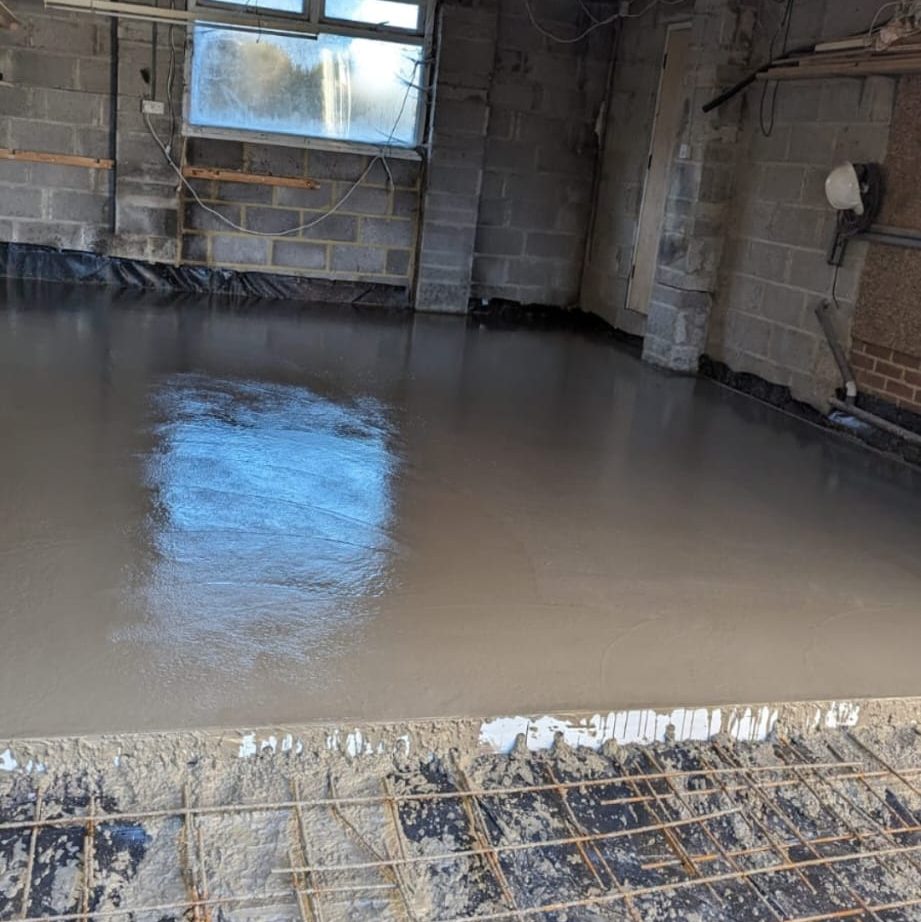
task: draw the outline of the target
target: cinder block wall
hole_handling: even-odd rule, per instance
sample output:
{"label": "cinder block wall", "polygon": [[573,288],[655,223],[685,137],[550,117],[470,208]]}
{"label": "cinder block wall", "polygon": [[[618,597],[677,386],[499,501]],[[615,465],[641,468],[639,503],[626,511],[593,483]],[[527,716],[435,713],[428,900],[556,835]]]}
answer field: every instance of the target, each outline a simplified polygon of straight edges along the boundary
{"label": "cinder block wall", "polygon": [[[718,259],[714,284],[701,285],[701,318],[707,331],[705,353],[737,372],[748,372],[790,388],[794,396],[824,409],[840,379],[813,312],[817,302],[831,295],[833,273],[825,261],[836,218],[824,198],[824,179],[830,169],[845,159],[881,161],[885,157],[894,98],[894,79],[872,78],[779,83],[770,137],[761,132],[761,84],[751,87],[736,106],[732,145],[705,144],[699,151],[693,137],[683,138],[696,161],[688,165],[675,157],[659,255],[656,291],[672,285],[672,261],[677,250],[688,263],[696,245],[701,261]],[[626,22],[610,93],[612,101],[597,212],[583,287],[583,304],[632,334],[661,333],[647,329],[647,318],[625,308],[667,21],[686,18],[716,4],[697,2],[660,12],[657,17]],[[798,0],[788,43],[791,48],[866,30],[880,4],[874,0]],[[842,342],[847,348],[866,247],[851,243],[835,289],[841,308],[836,318]],[[777,26],[780,8],[771,0],[753,0],[754,32],[719,40],[723,54],[735,43],[751,45],[750,63],[755,67],[767,60],[769,41]],[[722,62],[695,41],[693,69],[686,80],[696,119],[706,83],[725,86],[733,82]],[[715,193],[728,202],[720,205],[720,228],[716,237],[706,218]],[[765,113],[768,122],[771,110],[769,93]]]}
{"label": "cinder block wall", "polygon": [[603,317],[616,327],[637,336],[645,333],[646,316],[626,309],[627,295],[647,165],[656,99],[668,24],[689,19],[693,13],[693,1],[671,7],[661,7],[641,20],[627,21],[623,26],[617,50],[617,61],[610,88],[608,112],[595,215],[587,252],[581,296],[583,307]]}
{"label": "cinder block wall", "polygon": [[[885,77],[779,83],[772,132],[766,138],[760,128],[760,91],[749,92],[744,119],[744,157],[738,173],[734,206],[710,328],[708,353],[735,371],[753,373],[773,383],[789,386],[794,397],[824,409],[841,380],[814,313],[815,306],[832,295],[833,269],[826,264],[836,218],[824,195],[824,181],[830,169],[844,160],[882,162],[886,154],[896,81]],[[791,47],[837,37],[868,27],[879,5],[873,0],[843,4],[835,0],[811,0],[797,6],[790,39]],[[852,242],[838,274],[836,293],[840,307],[835,318],[841,341],[848,346],[866,245]],[[757,60],[766,54],[763,30]]]}
{"label": "cinder block wall", "polygon": [[[377,282],[407,286],[412,277],[418,213],[420,166],[418,161],[390,159],[389,164],[392,187],[383,165],[377,162],[362,184],[349,194],[349,190],[369,166],[369,157],[229,141],[192,139],[187,154],[190,164],[315,179],[319,187],[312,190],[198,180],[192,185],[204,206],[183,191],[182,256],[186,264]],[[348,193],[348,199],[331,214],[322,216]],[[238,230],[222,221],[214,212],[245,230]],[[279,236],[255,236],[244,231],[252,231]],[[295,235],[284,232],[303,226]]]}
{"label": "cinder block wall", "polygon": [[[578,298],[597,149],[595,124],[605,92],[612,33],[608,25],[577,44],[555,43],[534,29],[520,0],[446,0],[441,55],[444,71],[435,80],[440,149],[427,178],[418,163],[392,160],[393,188],[377,167],[337,214],[287,240],[258,237],[227,226],[190,199],[148,132],[140,107],[155,73],[157,99],[166,100],[170,58],[169,29],[125,20],[118,23],[116,166],[114,171],[0,162],[0,241],[26,242],[157,262],[258,270],[320,278],[381,282],[410,290],[419,261],[439,282],[450,276],[458,293],[568,306]],[[46,13],[39,0],[20,0],[15,7],[23,29],[0,32],[0,146],[110,158],[112,49],[109,20],[90,15]],[[243,227],[273,233],[317,219],[367,165],[365,156],[226,142],[190,143],[189,162],[202,166],[272,170],[318,180],[316,192],[206,182],[195,186],[202,201]],[[566,37],[592,23],[586,9],[571,0],[533,0],[535,14],[546,27]],[[185,30],[175,29],[172,96],[176,118],[181,118]],[[422,198],[428,202],[427,259],[416,258]],[[591,15],[601,19],[614,9],[610,0],[585,0]],[[170,138],[169,116],[150,118],[164,142]],[[465,309],[466,298],[458,295],[450,309]],[[182,141],[177,131],[171,142],[176,156]],[[438,298],[425,307],[444,309]]]}
{"label": "cinder block wall", "polygon": [[[109,59],[110,37],[108,21],[96,18],[45,14],[37,0],[25,0],[15,6],[23,25],[18,31],[0,31],[0,72],[4,76],[0,91],[0,146],[104,158],[109,158]],[[37,163],[0,161],[0,240],[44,244],[70,249],[95,250],[105,246],[112,220],[111,172]]]}
{"label": "cinder block wall", "polygon": [[[504,0],[500,5],[493,78],[489,90],[489,116],[473,270],[473,296],[484,298],[498,297],[525,303],[573,305],[578,302],[587,232],[592,209],[594,179],[599,147],[596,127],[606,92],[612,50],[613,26],[596,29],[580,42],[557,42],[533,28],[522,0]],[[593,23],[577,0],[531,0],[534,13],[545,30],[562,38],[577,36]],[[617,7],[613,2],[593,0],[586,5],[596,20],[610,16]]]}

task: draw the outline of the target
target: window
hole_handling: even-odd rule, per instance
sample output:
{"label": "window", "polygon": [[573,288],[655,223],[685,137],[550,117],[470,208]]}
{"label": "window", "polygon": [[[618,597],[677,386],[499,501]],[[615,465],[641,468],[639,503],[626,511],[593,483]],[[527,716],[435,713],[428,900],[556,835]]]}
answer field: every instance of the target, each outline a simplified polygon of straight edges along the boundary
{"label": "window", "polygon": [[[225,136],[257,133],[275,138],[281,143],[303,143],[302,138],[412,148],[420,143],[424,49],[425,9],[419,3],[387,0],[225,0],[219,5],[193,3],[199,21],[194,25],[185,123],[189,134]],[[242,25],[253,9],[258,12],[260,26]]]}

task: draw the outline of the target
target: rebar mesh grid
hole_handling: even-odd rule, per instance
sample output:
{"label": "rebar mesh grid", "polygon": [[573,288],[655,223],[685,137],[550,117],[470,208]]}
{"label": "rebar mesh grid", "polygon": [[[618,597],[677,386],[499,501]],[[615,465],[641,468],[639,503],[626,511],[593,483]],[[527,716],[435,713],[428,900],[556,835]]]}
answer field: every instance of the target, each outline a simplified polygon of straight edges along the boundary
{"label": "rebar mesh grid", "polygon": [[[609,918],[645,922],[660,918],[663,905],[677,905],[677,916],[806,922],[842,919],[921,920],[921,765],[893,764],[854,731],[822,743],[829,757],[821,760],[799,741],[780,738],[771,745],[772,764],[753,764],[742,750],[716,741],[686,753],[686,768],[668,769],[655,749],[638,750],[614,772],[578,777],[550,757],[534,756],[531,783],[476,783],[455,760],[423,791],[396,774],[379,780],[379,791],[343,796],[328,778],[325,796],[305,796],[295,779],[285,800],[202,804],[183,788],[175,808],[110,812],[94,790],[70,813],[50,804],[39,786],[28,816],[4,817],[0,828],[0,919],[26,922],[180,917],[200,921],[286,917],[311,922],[360,917],[429,922],[519,919]],[[106,857],[113,831],[137,830],[174,850],[175,887],[163,876],[166,898],[142,900],[106,888]],[[75,868],[62,909],[36,897],[47,856],[63,842]],[[225,859],[230,848],[260,857],[258,879]],[[466,886],[472,895],[459,913],[444,887]]]}

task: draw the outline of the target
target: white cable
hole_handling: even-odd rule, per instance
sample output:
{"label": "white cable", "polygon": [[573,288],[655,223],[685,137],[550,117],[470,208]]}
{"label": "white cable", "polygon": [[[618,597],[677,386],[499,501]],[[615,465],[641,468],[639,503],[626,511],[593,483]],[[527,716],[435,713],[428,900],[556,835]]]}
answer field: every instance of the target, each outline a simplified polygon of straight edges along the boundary
{"label": "white cable", "polygon": [[902,0],[891,0],[891,2],[883,3],[874,16],[870,26],[867,32],[867,42],[870,42],[881,14],[887,9],[894,7],[898,7],[903,5]]}
{"label": "white cable", "polygon": [[658,5],[675,5],[686,2],[686,0],[651,0],[643,9],[633,13],[629,12],[623,14],[619,12],[603,19],[597,19],[589,13],[589,18],[594,19],[593,23],[579,34],[571,37],[560,36],[548,30],[537,21],[530,0],[524,0],[525,7],[532,25],[538,32],[555,42],[563,44],[573,44],[579,42],[594,31],[612,23],[619,19],[630,18],[637,18],[644,15]]}
{"label": "white cable", "polygon": [[199,195],[172,158],[171,150],[160,138],[153,126],[148,113],[144,113],[144,120],[148,130],[160,149],[166,161],[176,174],[182,184],[200,207],[234,230],[253,236],[267,238],[287,238],[298,234],[317,225],[340,209],[370,173],[376,163],[381,162],[392,187],[393,181],[391,169],[384,151],[391,148],[394,135],[404,112],[410,91],[414,88],[413,80],[417,68],[424,62],[416,60],[413,64],[413,76],[407,80],[407,88],[401,105],[393,126],[379,154],[375,155],[358,178],[338,201],[326,211],[308,223],[279,232],[261,232],[243,227],[203,202]]}
{"label": "white cable", "polygon": [[217,218],[222,222],[233,229],[252,236],[271,238],[285,238],[296,235],[315,226],[340,209],[369,174],[378,161],[385,161],[384,154],[379,154],[374,156],[360,176],[339,200],[325,212],[310,222],[279,232],[261,232],[243,227],[203,202],[199,195],[173,159],[169,151],[153,127],[149,115],[145,112],[144,119],[148,129],[169,164],[197,204],[204,210]]}

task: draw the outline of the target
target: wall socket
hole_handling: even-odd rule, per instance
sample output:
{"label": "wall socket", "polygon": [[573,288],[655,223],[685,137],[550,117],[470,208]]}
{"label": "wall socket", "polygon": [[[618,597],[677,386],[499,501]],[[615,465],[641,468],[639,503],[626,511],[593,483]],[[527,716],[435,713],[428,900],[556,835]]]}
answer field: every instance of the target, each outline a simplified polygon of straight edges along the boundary
{"label": "wall socket", "polygon": [[165,102],[151,99],[143,99],[142,102],[141,109],[142,113],[149,115],[165,115]]}

